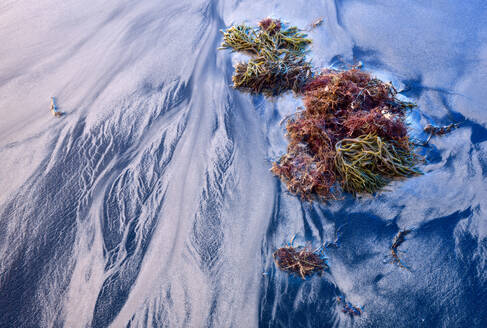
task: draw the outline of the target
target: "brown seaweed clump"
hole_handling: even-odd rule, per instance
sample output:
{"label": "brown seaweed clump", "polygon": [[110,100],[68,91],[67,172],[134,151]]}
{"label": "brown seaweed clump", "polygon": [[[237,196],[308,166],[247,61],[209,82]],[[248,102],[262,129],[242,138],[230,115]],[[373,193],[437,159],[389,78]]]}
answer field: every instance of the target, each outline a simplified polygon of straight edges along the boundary
{"label": "brown seaweed clump", "polygon": [[311,75],[311,66],[305,57],[306,50],[311,41],[306,34],[300,32],[297,27],[287,27],[278,19],[266,18],[259,22],[258,27],[254,28],[246,25],[234,25],[223,32],[223,41],[219,49],[229,49],[249,55],[251,59],[247,62],[240,62],[235,65],[235,72],[232,78],[234,87],[240,90],[255,93],[262,93],[267,96],[276,96],[291,89],[298,94]]}
{"label": "brown seaweed clump", "polygon": [[328,268],[326,258],[321,254],[313,250],[309,247],[303,246],[294,247],[291,245],[280,248],[274,252],[273,256],[276,264],[283,271],[299,276],[303,279],[316,273],[321,273]]}
{"label": "brown seaweed clump", "polygon": [[407,109],[415,105],[396,99],[397,92],[391,84],[385,83],[358,69],[354,68],[345,71],[325,70],[307,83],[304,87],[304,110],[296,113],[287,123],[286,127],[289,140],[287,153],[274,163],[271,170],[285,182],[289,191],[307,200],[336,198],[339,189],[352,193],[373,193],[379,190],[394,178],[411,176],[420,173],[415,167],[417,160],[408,137],[405,116]]}

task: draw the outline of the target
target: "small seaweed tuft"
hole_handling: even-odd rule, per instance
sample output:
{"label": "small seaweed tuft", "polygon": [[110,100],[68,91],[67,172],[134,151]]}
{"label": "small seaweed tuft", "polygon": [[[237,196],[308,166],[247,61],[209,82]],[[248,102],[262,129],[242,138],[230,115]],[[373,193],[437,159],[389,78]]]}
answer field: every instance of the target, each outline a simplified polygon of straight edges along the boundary
{"label": "small seaweed tuft", "polygon": [[310,247],[304,246],[293,247],[292,245],[290,245],[277,249],[273,254],[276,265],[282,270],[289,273],[297,275],[303,279],[316,273],[321,273],[328,268],[325,257],[316,251],[313,251]]}
{"label": "small seaweed tuft", "polygon": [[223,41],[219,49],[230,49],[250,55],[251,59],[247,62],[243,62],[235,64],[235,72],[232,78],[234,87],[240,90],[255,93],[262,93],[267,96],[276,96],[289,90],[299,93],[312,75],[310,63],[305,58],[306,50],[311,40],[295,26],[287,27],[279,20],[267,18],[260,21],[257,28],[245,25],[235,25],[223,31]]}

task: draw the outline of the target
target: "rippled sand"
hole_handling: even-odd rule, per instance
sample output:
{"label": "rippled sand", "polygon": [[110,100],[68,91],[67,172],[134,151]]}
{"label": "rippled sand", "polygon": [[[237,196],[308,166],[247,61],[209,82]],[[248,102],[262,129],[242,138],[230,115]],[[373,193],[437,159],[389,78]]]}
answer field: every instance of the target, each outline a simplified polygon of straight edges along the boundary
{"label": "rippled sand", "polygon": [[[160,1],[150,0],[128,1],[24,1],[3,0],[0,6],[0,314],[0,327],[334,327],[487,327],[487,186],[487,104],[484,90],[487,83],[487,6],[485,1],[324,1]],[[286,141],[280,120],[301,105],[291,94],[272,100],[240,93],[231,88],[232,62],[242,58],[216,49],[221,41],[220,29],[242,22],[254,23],[270,14],[306,29],[315,18],[324,16],[324,23],[311,32],[313,65],[341,67],[362,61],[365,69],[393,83],[420,106],[410,116],[411,129],[418,138],[427,137],[420,131],[426,123],[441,125],[462,121],[461,127],[446,136],[434,138],[422,152],[426,160],[422,168],[426,175],[393,183],[377,197],[349,198],[327,204],[305,204],[286,192],[280,181],[269,172],[272,161],[285,151]],[[316,245],[334,238],[335,228],[342,226],[341,247],[330,251],[330,272],[303,282],[275,269],[271,253],[295,235]],[[401,247],[409,272],[387,262],[393,237],[402,228],[415,228]],[[339,294],[365,308],[363,316],[352,318],[342,313],[334,298]],[[55,96],[63,118],[54,118],[49,111],[51,96]]]}

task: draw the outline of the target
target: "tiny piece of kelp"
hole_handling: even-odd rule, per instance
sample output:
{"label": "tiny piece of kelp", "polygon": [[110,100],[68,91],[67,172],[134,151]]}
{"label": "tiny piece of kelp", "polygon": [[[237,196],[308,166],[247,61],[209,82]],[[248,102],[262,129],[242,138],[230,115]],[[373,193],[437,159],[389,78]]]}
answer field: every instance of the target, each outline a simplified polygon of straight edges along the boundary
{"label": "tiny piece of kelp", "polygon": [[288,246],[282,247],[275,251],[273,255],[276,265],[282,270],[289,273],[297,275],[303,279],[316,273],[321,273],[328,268],[327,262],[322,252],[321,253],[317,250],[312,250],[311,247],[305,246],[299,246],[295,247],[289,244]]}
{"label": "tiny piece of kelp", "polygon": [[310,31],[322,25],[324,21],[324,17],[321,17],[317,18],[312,22],[307,30]]}
{"label": "tiny piece of kelp", "polygon": [[57,117],[61,117],[63,114],[63,113],[59,111],[57,105],[56,107],[56,102],[54,97],[51,97],[51,103],[50,110],[53,116]]}
{"label": "tiny piece of kelp", "polygon": [[338,304],[341,304],[342,309],[340,310],[344,313],[348,314],[352,316],[360,316],[363,312],[363,311],[360,307],[356,306],[349,302],[344,300],[344,298],[340,296],[338,296],[337,299]]}
{"label": "tiny piece of kelp", "polygon": [[305,56],[306,49],[311,42],[297,27],[284,25],[280,20],[266,18],[259,22],[258,27],[253,27],[245,25],[234,25],[223,32],[223,41],[219,49],[229,49],[249,55],[251,59],[247,62],[240,62],[235,65],[235,72],[232,78],[235,88],[253,93],[262,93],[268,96],[275,96],[289,90],[299,93],[311,74],[311,66]]}
{"label": "tiny piece of kelp", "polygon": [[428,133],[429,135],[427,140],[422,145],[422,146],[426,146],[429,142],[433,136],[441,136],[446,134],[459,127],[460,123],[451,123],[451,124],[443,126],[436,126],[429,124],[427,124],[424,128],[424,132]]}
{"label": "tiny piece of kelp", "polygon": [[402,268],[406,269],[408,268],[404,265],[399,257],[399,248],[401,244],[405,241],[405,236],[409,234],[412,230],[405,229],[398,232],[398,233],[395,237],[391,246],[392,263],[396,264]]}

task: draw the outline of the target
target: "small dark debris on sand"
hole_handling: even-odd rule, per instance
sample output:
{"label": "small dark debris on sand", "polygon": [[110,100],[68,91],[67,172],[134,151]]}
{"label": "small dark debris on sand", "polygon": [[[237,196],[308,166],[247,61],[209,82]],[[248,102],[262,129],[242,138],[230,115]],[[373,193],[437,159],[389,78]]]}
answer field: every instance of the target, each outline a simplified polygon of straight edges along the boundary
{"label": "small dark debris on sand", "polygon": [[405,236],[409,234],[409,233],[413,231],[409,229],[404,229],[406,230],[399,231],[397,235],[395,237],[391,246],[391,254],[393,259],[392,262],[398,265],[402,268],[407,269],[407,268],[402,262],[399,257],[398,253],[399,251],[398,249],[401,244],[405,241]]}
{"label": "small dark debris on sand", "polygon": [[363,312],[363,310],[359,307],[355,306],[351,303],[347,301],[345,301],[343,297],[338,296],[337,299],[338,304],[340,304],[343,306],[342,307],[341,311],[352,316],[360,316]]}
{"label": "small dark debris on sand", "polygon": [[310,31],[322,25],[324,21],[324,17],[318,17],[312,22],[307,30],[308,31]]}
{"label": "small dark debris on sand", "polygon": [[460,123],[451,123],[451,124],[443,126],[436,126],[429,124],[427,124],[424,128],[424,132],[429,134],[427,141],[422,144],[422,146],[426,146],[429,142],[433,136],[441,136],[447,134],[453,130],[459,127]]}

